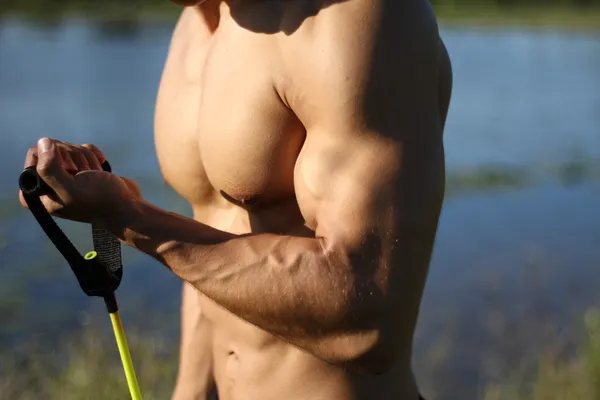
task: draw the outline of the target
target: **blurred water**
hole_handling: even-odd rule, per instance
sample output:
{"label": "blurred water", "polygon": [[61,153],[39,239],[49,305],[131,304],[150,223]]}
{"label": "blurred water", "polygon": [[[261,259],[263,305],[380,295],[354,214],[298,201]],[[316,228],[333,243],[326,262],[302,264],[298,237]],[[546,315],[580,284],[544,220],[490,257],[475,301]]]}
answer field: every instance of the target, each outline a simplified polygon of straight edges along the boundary
{"label": "blurred water", "polygon": [[[456,349],[482,349],[501,345],[481,322],[491,312],[501,312],[517,326],[531,321],[531,311],[565,325],[596,300],[595,289],[600,281],[600,211],[600,35],[514,30],[476,30],[464,28],[442,31],[454,64],[454,92],[446,134],[449,189],[423,305],[417,338],[416,359],[425,359],[430,345],[443,328],[458,323],[462,334],[456,338]],[[39,27],[10,20],[0,23],[0,271],[0,347],[11,338],[23,338],[30,334],[51,336],[78,327],[83,312],[103,313],[100,301],[85,299],[69,272],[30,215],[17,204],[16,183],[27,148],[43,135],[77,143],[94,142],[107,154],[116,172],[137,179],[150,202],[173,211],[189,214],[187,206],[161,180],[153,147],[152,128],[155,96],[172,26],[142,26],[135,30],[116,32],[75,22]],[[125,319],[132,325],[176,334],[180,284],[161,265],[133,251],[125,251],[125,278],[118,294]],[[82,249],[90,244],[85,225],[60,223]],[[456,372],[477,378],[478,360],[460,355]],[[154,314],[170,316],[159,323],[149,317]],[[426,369],[425,360],[417,366]]]}

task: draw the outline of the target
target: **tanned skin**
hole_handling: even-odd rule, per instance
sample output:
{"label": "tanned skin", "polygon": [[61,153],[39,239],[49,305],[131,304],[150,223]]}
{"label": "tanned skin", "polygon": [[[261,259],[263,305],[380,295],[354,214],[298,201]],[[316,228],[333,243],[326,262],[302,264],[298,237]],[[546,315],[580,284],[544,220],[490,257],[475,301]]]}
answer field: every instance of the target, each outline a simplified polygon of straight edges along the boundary
{"label": "tanned skin", "polygon": [[451,94],[452,68],[433,13],[427,0],[230,0],[178,2],[186,7],[174,31],[156,103],[155,138],[157,154],[163,177],[192,207],[194,219],[164,211],[146,202],[132,180],[99,171],[105,155],[93,145],[79,146],[45,138],[29,151],[24,165],[34,165],[57,195],[42,198],[47,209],[58,217],[103,225],[127,244],[155,258],[183,280],[180,368],[173,400],[207,399],[216,387],[221,400],[325,400],[418,399],[418,389],[411,369],[412,341],[444,196],[445,170],[443,132]]}

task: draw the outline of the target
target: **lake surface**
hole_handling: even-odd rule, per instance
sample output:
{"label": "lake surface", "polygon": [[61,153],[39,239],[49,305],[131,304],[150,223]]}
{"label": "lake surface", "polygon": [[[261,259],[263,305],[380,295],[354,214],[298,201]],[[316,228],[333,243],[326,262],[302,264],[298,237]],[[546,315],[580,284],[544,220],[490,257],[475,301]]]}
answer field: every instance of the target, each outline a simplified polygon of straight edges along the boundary
{"label": "lake surface", "polygon": [[[415,341],[415,365],[419,381],[428,393],[451,399],[459,393],[475,393],[481,386],[510,370],[514,357],[533,356],[555,337],[555,333],[576,328],[584,309],[597,304],[600,275],[600,35],[502,29],[484,30],[451,28],[441,31],[454,63],[454,91],[446,132],[446,143],[449,187]],[[161,181],[152,137],[154,100],[173,25],[147,26],[121,31],[74,22],[34,27],[13,19],[0,22],[0,297],[0,350],[33,336],[51,337],[75,331],[89,315],[104,315],[99,299],[87,299],[80,291],[69,270],[29,213],[21,209],[17,200],[17,181],[27,149],[40,137],[48,136],[75,143],[93,142],[106,152],[115,172],[138,180],[146,199],[161,207],[189,215],[189,208]],[[161,265],[133,251],[125,250],[125,277],[118,293],[125,325],[177,337],[180,283]],[[83,252],[92,244],[87,225],[59,223]],[[497,361],[489,368],[488,359]]]}

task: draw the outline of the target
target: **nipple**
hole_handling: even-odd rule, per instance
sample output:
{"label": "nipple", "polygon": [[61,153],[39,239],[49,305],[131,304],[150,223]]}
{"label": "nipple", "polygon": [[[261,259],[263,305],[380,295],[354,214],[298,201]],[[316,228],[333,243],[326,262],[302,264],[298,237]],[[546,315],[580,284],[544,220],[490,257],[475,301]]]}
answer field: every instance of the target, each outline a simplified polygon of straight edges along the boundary
{"label": "nipple", "polygon": [[220,192],[223,197],[228,201],[234,204],[239,206],[244,207],[252,206],[257,204],[259,200],[259,196],[250,197],[246,197],[236,198],[221,190]]}

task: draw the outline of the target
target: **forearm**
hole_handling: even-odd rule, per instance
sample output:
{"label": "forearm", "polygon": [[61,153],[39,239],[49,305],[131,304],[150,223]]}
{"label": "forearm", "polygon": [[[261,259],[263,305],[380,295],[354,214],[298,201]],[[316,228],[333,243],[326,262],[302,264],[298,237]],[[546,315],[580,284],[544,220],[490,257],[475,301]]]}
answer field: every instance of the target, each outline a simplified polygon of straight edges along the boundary
{"label": "forearm", "polygon": [[353,273],[348,261],[342,257],[334,258],[319,239],[270,234],[244,235],[238,236],[214,229],[191,219],[166,212],[146,203],[137,203],[135,210],[109,228],[126,243],[157,259],[185,281],[189,282],[205,295],[239,317],[269,332],[310,351],[320,351],[338,337],[348,337],[347,332],[361,325],[366,327],[370,322],[356,320],[360,316],[375,316],[369,309],[371,302],[362,292],[364,287]]}

